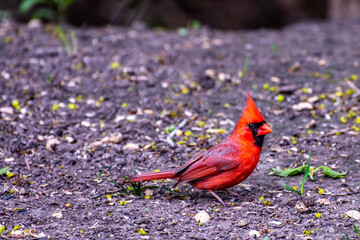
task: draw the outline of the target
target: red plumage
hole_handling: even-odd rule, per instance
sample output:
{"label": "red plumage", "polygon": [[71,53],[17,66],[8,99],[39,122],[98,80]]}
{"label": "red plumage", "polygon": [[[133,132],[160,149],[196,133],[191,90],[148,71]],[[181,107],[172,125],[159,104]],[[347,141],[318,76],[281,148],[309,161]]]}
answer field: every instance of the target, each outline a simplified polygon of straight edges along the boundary
{"label": "red plumage", "polygon": [[218,201],[224,205],[224,202],[212,191],[219,190],[226,190],[238,184],[247,178],[254,170],[259,160],[264,136],[272,131],[266,123],[264,118],[257,108],[249,93],[246,105],[238,122],[233,132],[226,138],[222,142],[206,151],[201,153],[190,160],[183,166],[179,169],[167,171],[145,173],[129,177],[132,182],[145,181],[168,178],[178,180],[177,185],[184,183],[188,183],[197,189],[201,189],[208,190]]}

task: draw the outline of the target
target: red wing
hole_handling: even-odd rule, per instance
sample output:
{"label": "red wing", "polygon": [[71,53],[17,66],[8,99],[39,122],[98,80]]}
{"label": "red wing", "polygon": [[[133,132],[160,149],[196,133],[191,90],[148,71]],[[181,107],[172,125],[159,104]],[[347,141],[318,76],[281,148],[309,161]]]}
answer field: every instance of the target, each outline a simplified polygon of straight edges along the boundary
{"label": "red wing", "polygon": [[236,147],[232,145],[228,144],[220,144],[205,152],[199,156],[195,157],[194,160],[190,160],[181,170],[183,172],[180,177],[176,185],[192,181],[201,179],[212,176],[220,172],[224,171],[229,170],[235,167],[239,164],[236,158],[238,155],[238,151]]}
{"label": "red wing", "polygon": [[176,176],[180,177],[182,173],[186,171],[187,168],[196,162],[201,159],[206,152],[207,151],[203,152],[199,154],[191,159],[186,163],[181,168],[176,171],[175,176]]}

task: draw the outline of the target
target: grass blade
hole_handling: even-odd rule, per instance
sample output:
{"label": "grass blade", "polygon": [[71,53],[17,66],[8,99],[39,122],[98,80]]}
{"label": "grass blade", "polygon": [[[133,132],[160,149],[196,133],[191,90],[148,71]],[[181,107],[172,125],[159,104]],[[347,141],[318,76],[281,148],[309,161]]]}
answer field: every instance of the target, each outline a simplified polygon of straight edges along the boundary
{"label": "grass blade", "polygon": [[122,191],[125,192],[126,195],[129,195],[129,193],[126,188],[125,188],[119,183],[113,180],[105,180],[107,181],[121,187]]}
{"label": "grass blade", "polygon": [[243,67],[243,71],[244,75],[247,73],[249,62],[249,55],[246,55],[246,56]]}
{"label": "grass blade", "polygon": [[303,193],[303,188],[306,181],[307,177],[308,176],[310,171],[311,157],[311,152],[310,150],[308,164],[306,169],[305,172],[301,185],[300,192],[302,196]]}
{"label": "grass blade", "polygon": [[99,174],[98,175],[98,179],[100,180],[104,171],[104,169],[107,167],[104,166],[101,170]]}
{"label": "grass blade", "polygon": [[73,29],[70,33],[73,47],[73,51],[75,54],[78,50],[78,44],[77,40],[76,33]]}
{"label": "grass blade", "polygon": [[133,191],[134,189],[134,194],[139,196],[144,197],[144,191],[142,187],[141,186],[141,182],[137,182],[137,183],[132,181],[127,177],[125,176],[121,176],[125,179],[131,184]]}
{"label": "grass blade", "polygon": [[288,185],[286,184],[284,184],[283,187],[287,190],[295,192],[299,194],[302,194],[300,192],[294,189]]}
{"label": "grass blade", "polygon": [[60,38],[65,46],[65,47],[69,56],[70,54],[71,56],[72,52],[69,41],[67,37],[61,27],[57,26],[56,25],[56,30],[59,35]]}
{"label": "grass blade", "polygon": [[134,166],[134,162],[132,162],[132,169],[135,176],[136,174],[135,167]]}
{"label": "grass blade", "polygon": [[355,231],[359,236],[360,238],[360,233],[356,225],[354,224],[356,223],[353,223],[353,227]]}

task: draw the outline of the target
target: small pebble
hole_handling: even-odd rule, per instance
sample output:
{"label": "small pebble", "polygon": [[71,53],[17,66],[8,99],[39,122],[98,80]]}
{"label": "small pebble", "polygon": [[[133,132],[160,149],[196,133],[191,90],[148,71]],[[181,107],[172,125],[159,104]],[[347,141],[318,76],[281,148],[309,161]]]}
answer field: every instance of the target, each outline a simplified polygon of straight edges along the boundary
{"label": "small pebble", "polygon": [[210,221],[211,219],[211,218],[207,212],[203,210],[201,211],[197,214],[196,214],[194,218],[196,222],[202,223],[206,223]]}

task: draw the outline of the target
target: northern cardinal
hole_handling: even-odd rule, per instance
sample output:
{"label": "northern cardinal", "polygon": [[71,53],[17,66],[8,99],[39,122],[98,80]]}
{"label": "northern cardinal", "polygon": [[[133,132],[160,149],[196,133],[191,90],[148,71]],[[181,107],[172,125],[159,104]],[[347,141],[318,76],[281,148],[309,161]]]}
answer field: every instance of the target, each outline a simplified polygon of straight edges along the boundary
{"label": "northern cardinal", "polygon": [[257,108],[249,93],[246,105],[238,122],[233,132],[219,144],[201,153],[190,160],[183,166],[179,169],[166,171],[145,173],[128,177],[133,182],[166,179],[175,179],[177,182],[174,187],[183,183],[188,183],[197,189],[204,189],[208,191],[223,205],[225,205],[223,201],[213,192],[216,190],[224,190],[232,194],[236,194],[226,189],[233,187],[247,178],[253,171],[257,165],[260,155],[265,135],[272,132],[271,128],[267,125],[264,118]]}

